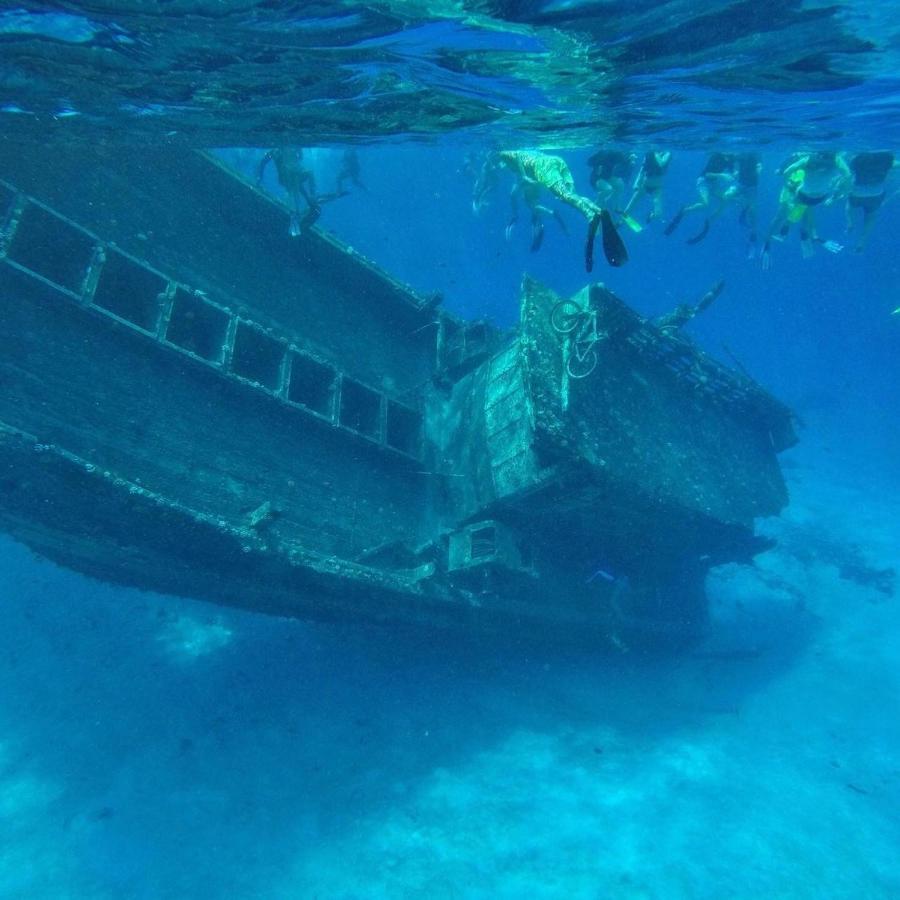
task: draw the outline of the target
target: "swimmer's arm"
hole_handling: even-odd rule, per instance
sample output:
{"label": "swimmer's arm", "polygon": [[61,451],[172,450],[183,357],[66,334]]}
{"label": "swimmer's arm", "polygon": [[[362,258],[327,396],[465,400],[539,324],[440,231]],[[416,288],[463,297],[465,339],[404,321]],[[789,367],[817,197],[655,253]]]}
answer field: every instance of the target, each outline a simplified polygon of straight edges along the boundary
{"label": "swimmer's arm", "polygon": [[800,157],[781,169],[781,173],[786,176],[803,167],[808,163],[810,158],[809,154],[802,154]]}

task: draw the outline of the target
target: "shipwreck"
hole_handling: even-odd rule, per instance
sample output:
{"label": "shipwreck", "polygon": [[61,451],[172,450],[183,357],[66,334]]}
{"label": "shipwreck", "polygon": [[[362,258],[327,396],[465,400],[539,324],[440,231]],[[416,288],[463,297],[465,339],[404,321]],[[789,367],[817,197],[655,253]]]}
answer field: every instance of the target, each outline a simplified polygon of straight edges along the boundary
{"label": "shipwreck", "polygon": [[507,333],[450,314],[431,298],[422,298],[322,230],[289,237],[286,209],[208,155],[171,148],[0,147],[0,527],[45,558],[104,581],[277,615],[331,621],[366,620],[607,641],[636,636],[686,637],[699,632],[706,619],[705,576],[711,566],[750,559],[767,544],[753,533],[754,518],[777,514],[788,499],[776,455],[795,441],[791,412],[746,375],[716,362],[675,329],[646,320],[598,283],[567,299],[525,279],[519,327]]}

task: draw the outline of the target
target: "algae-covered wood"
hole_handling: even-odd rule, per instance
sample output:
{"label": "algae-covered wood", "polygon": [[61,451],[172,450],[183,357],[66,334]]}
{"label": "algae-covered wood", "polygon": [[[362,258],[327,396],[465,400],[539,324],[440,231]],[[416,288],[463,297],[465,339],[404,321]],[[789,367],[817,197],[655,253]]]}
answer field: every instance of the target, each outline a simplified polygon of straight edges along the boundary
{"label": "algae-covered wood", "polygon": [[[789,413],[751,381],[716,364],[683,338],[658,330],[598,285],[566,301],[526,278],[519,329],[504,334],[458,319],[420,299],[315,228],[292,240],[283,209],[203,155],[170,151],[57,150],[55,169],[46,154],[15,160],[0,146],[0,488],[0,525],[40,553],[95,577],[274,613],[318,618],[409,622],[579,637],[616,637],[623,628],[696,630],[704,619],[703,575],[716,562],[750,558],[764,544],[753,536],[753,517],[776,513],[786,500],[775,454],[792,440]],[[577,330],[561,333],[552,316],[561,303],[574,314]],[[580,352],[592,367],[573,374],[573,353]]]}

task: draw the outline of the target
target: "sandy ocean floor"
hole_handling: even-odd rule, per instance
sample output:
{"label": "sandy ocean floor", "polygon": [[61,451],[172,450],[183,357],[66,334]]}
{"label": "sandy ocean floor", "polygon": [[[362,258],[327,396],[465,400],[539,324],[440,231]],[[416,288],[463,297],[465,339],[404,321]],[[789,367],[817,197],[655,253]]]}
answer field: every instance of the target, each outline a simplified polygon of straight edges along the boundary
{"label": "sandy ocean floor", "polygon": [[783,517],[760,526],[780,543],[755,566],[718,569],[709,580],[714,619],[708,641],[678,658],[648,658],[632,650],[602,655],[487,649],[458,641],[400,638],[367,629],[330,629],[224,611],[211,606],[106,587],[60,570],[4,539],[0,545],[0,597],[6,617],[0,636],[0,897],[7,898],[738,898],[886,898],[900,896],[900,603],[889,569],[900,569],[898,485],[884,485],[875,470],[836,459],[813,440],[784,456],[793,502]]}

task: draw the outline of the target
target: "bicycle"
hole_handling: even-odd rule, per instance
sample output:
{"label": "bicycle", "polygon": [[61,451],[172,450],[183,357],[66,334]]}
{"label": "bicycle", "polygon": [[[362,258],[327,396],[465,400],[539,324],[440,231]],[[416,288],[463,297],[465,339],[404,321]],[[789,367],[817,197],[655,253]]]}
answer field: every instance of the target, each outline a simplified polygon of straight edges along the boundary
{"label": "bicycle", "polygon": [[596,348],[597,343],[607,335],[597,330],[597,309],[584,309],[575,302],[569,299],[560,301],[553,307],[550,317],[552,328],[560,335],[570,336],[570,347],[566,362],[566,372],[572,379],[582,379],[591,374],[597,366],[599,359]]}

